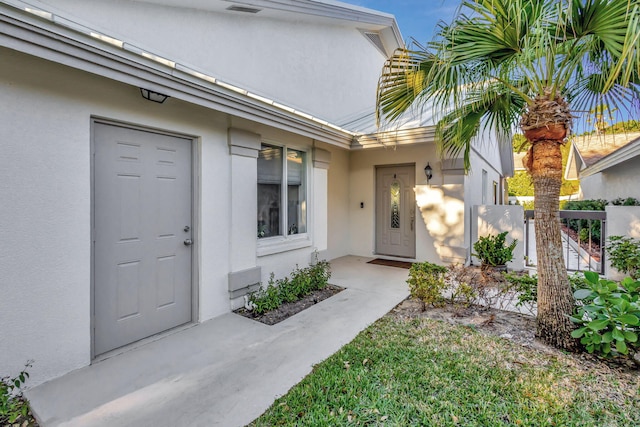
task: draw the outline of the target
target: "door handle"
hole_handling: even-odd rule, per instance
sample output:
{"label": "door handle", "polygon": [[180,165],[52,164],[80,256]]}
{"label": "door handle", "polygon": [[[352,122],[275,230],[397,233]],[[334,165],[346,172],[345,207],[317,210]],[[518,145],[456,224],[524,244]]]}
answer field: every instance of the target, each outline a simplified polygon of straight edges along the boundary
{"label": "door handle", "polygon": [[192,239],[185,239],[183,243],[184,243],[185,246],[191,246],[193,243]]}

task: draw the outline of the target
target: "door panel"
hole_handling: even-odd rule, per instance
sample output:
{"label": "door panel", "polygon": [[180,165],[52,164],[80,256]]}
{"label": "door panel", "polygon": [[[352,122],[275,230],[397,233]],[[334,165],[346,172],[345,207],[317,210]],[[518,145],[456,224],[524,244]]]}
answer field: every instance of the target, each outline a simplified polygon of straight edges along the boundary
{"label": "door panel", "polygon": [[192,291],[192,248],[184,244],[185,239],[191,239],[192,201],[191,140],[107,124],[96,123],[94,127],[94,223],[95,229],[94,264],[94,353],[97,355],[191,321]]}
{"label": "door panel", "polygon": [[415,169],[414,165],[404,166],[378,167],[376,171],[376,254],[402,257],[415,258],[415,212],[416,208],[414,188],[415,184]]}

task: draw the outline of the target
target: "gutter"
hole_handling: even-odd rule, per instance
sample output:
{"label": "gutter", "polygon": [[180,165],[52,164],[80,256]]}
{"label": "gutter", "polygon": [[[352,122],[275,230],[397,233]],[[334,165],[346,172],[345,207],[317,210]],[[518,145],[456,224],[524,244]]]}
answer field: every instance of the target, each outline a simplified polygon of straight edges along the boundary
{"label": "gutter", "polygon": [[200,70],[179,63],[48,11],[19,0],[4,0],[0,7],[0,45],[15,50],[135,86],[147,88],[185,101],[284,130],[292,131],[317,140],[348,149],[357,134],[309,114],[225,82]]}

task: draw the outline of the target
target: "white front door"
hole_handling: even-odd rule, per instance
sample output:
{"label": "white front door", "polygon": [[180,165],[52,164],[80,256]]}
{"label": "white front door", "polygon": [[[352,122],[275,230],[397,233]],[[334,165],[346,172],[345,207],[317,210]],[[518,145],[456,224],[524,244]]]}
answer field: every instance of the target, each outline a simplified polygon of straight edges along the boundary
{"label": "white front door", "polygon": [[192,171],[192,141],[188,139],[103,123],[94,123],[94,298],[94,354],[97,355],[191,321],[192,291]]}
{"label": "white front door", "polygon": [[414,187],[415,183],[415,165],[405,165],[401,166],[381,166],[376,168],[376,254],[399,257],[415,258],[416,251],[415,246],[415,228],[416,208]]}

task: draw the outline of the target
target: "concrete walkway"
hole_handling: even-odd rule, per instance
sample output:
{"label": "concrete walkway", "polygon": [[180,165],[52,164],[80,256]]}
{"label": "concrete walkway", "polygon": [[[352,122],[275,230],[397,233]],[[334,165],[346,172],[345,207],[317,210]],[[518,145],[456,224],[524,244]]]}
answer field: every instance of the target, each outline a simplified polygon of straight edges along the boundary
{"label": "concrete walkway", "polygon": [[59,426],[226,426],[244,426],[263,413],[276,398],[283,395],[311,371],[312,366],[324,360],[354,338],[358,333],[383,315],[408,296],[406,269],[367,264],[368,258],[349,256],[332,261],[331,283],[345,287],[344,291],[274,326],[268,326],[231,313],[143,345],[31,389],[26,394],[42,427]]}

